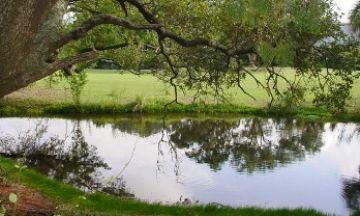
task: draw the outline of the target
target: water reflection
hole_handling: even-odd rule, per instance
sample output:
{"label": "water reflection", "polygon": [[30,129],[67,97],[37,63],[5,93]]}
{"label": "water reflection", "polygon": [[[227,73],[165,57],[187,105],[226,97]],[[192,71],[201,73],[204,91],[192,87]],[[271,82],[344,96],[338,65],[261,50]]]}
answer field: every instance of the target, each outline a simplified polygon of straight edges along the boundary
{"label": "water reflection", "polygon": [[[43,119],[21,119],[15,124],[13,119],[0,121],[0,135],[8,133],[0,138],[0,151],[6,156],[16,158],[24,158],[26,164],[52,177],[85,189],[100,190],[110,194],[132,196],[147,200],[175,203],[181,196],[193,201],[212,202],[234,205],[255,205],[269,207],[313,207],[340,214],[349,214],[348,209],[358,209],[360,201],[360,176],[354,176],[353,172],[360,162],[358,140],[360,140],[358,124],[325,123],[301,120],[254,118],[231,119],[225,118],[175,118],[169,119],[138,117],[121,117],[119,118],[98,118],[89,120]],[[28,128],[24,124],[28,123],[30,130],[17,134],[18,128]],[[342,176],[349,176],[344,181]]]}
{"label": "water reflection", "polygon": [[357,178],[355,178],[345,179],[343,183],[344,184],[343,189],[343,196],[346,201],[348,208],[355,210],[360,210],[360,167],[359,168],[359,177]]}
{"label": "water reflection", "polygon": [[73,124],[74,127],[69,135],[62,139],[57,136],[47,137],[47,125],[40,122],[36,125],[35,129],[20,133],[17,137],[5,136],[0,138],[0,150],[2,155],[11,158],[18,159],[26,165],[33,168],[50,177],[75,186],[84,190],[99,190],[110,194],[122,196],[132,196],[134,195],[126,191],[125,181],[121,177],[108,181],[104,181],[101,176],[101,169],[111,169],[98,155],[96,147],[86,142],[78,121]]}
{"label": "water reflection", "polygon": [[143,118],[140,116],[136,116],[138,117],[130,118],[123,118],[111,119],[109,123],[108,119],[103,120],[101,119],[95,119],[93,120],[94,124],[98,127],[104,127],[104,126],[109,124],[110,123],[114,131],[113,131],[115,136],[117,132],[124,132],[132,134],[135,134],[142,137],[147,137],[157,133],[161,132],[166,125],[166,123],[164,126],[164,122],[163,119],[151,119]]}
{"label": "water reflection", "polygon": [[295,160],[300,160],[304,159],[305,153],[313,153],[318,152],[323,144],[321,141],[322,124],[313,122],[305,124],[305,122],[289,120],[277,120],[269,119],[254,118],[250,119],[245,119],[235,122],[230,122],[223,120],[218,120],[214,121],[210,120],[201,121],[185,120],[171,126],[173,132],[170,134],[170,141],[174,143],[178,148],[185,149],[187,156],[196,160],[197,162],[209,164],[212,169],[218,170],[226,161],[230,160],[231,164],[240,172],[253,172],[257,170],[265,170],[289,163]]}
{"label": "water reflection", "polygon": [[[273,169],[278,166],[287,164],[297,160],[303,160],[306,153],[312,154],[318,152],[323,145],[321,138],[324,125],[319,122],[309,122],[298,120],[278,119],[246,118],[239,120],[209,119],[202,120],[190,119],[183,119],[176,121],[162,122],[160,119],[153,121],[141,118],[122,118],[111,122],[112,130],[138,135],[144,137],[148,137],[157,133],[163,133],[159,143],[167,142],[168,146],[172,147],[176,159],[176,150],[180,149],[185,150],[187,156],[195,160],[199,163],[203,163],[208,164],[213,170],[219,170],[224,163],[228,161],[240,172],[253,172],[257,170],[262,170]],[[107,125],[104,121],[97,120],[95,125],[100,126]],[[159,150],[160,155],[163,152]]]}

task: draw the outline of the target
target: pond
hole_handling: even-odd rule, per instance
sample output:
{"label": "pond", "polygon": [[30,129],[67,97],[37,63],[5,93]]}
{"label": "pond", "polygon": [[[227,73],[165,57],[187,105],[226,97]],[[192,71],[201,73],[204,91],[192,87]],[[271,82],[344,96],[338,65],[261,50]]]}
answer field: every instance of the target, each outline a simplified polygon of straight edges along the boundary
{"label": "pond", "polygon": [[23,158],[23,163],[51,177],[73,185],[86,191],[99,190],[116,195],[134,197],[151,202],[174,203],[210,203],[220,205],[269,207],[312,208],[341,215],[347,215],[360,207],[360,124],[350,123],[333,123],[288,119],[213,116],[202,116],[184,117],[170,116],[165,119],[160,116],[152,116],[130,115],[131,116],[99,117],[79,119],[63,118],[0,118],[0,151],[2,155],[12,158]]}

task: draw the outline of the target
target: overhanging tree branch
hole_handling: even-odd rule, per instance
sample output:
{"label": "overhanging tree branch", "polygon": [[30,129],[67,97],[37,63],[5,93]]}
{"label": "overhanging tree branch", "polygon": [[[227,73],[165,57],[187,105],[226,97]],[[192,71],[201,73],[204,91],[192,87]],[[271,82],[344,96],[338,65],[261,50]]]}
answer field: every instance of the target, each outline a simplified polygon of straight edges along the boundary
{"label": "overhanging tree branch", "polygon": [[178,72],[175,67],[170,57],[167,53],[165,49],[165,47],[163,43],[163,39],[159,37],[159,41],[160,49],[161,54],[164,56],[173,74],[170,79],[170,84],[174,89],[174,91],[175,97],[173,101],[165,105],[165,107],[167,107],[172,104],[174,103],[178,103],[178,90],[177,86],[174,82],[174,81],[178,76],[179,75]]}
{"label": "overhanging tree branch", "polygon": [[228,48],[220,43],[214,42],[204,38],[186,39],[175,33],[170,31],[166,30],[163,24],[146,8],[144,4],[137,0],[116,0],[123,8],[125,1],[137,8],[138,10],[149,23],[150,24],[137,24],[130,21],[129,20],[114,16],[105,14],[99,14],[95,15],[84,22],[78,27],[66,34],[61,39],[56,42],[55,47],[57,49],[62,47],[72,41],[77,40],[86,36],[89,31],[98,26],[107,24],[124,27],[125,28],[135,30],[150,30],[155,31],[162,40],[169,39],[173,40],[178,44],[184,47],[189,47],[204,46],[213,48],[220,51],[228,56],[232,56],[248,54],[257,52],[254,48],[239,49],[237,48]]}
{"label": "overhanging tree branch", "polygon": [[55,47],[57,49],[62,47],[72,41],[80,39],[86,36],[89,31],[100,25],[111,24],[111,25],[120,26],[128,29],[137,30],[152,30],[157,29],[161,26],[158,24],[136,24],[131,22],[131,21],[118,17],[110,15],[102,14],[97,14],[99,15],[95,15],[84,22],[79,26],[73,30],[66,34],[60,39],[56,42]]}
{"label": "overhanging tree branch", "polygon": [[[240,49],[235,49],[237,48],[231,49],[219,43],[213,42],[209,40],[204,38],[198,38],[190,40],[184,38],[172,32],[165,30],[165,28],[161,27],[157,29],[155,29],[159,36],[164,39],[168,38],[174,41],[180,45],[184,47],[188,47],[203,46],[211,47],[222,52],[227,55],[230,56],[240,55],[254,53],[256,52],[254,48]],[[121,0],[121,2],[127,2],[137,8],[138,10],[147,21],[152,24],[158,24],[162,23],[155,17],[155,15],[151,13],[141,1],[137,0]]]}
{"label": "overhanging tree branch", "polygon": [[96,46],[93,48],[86,48],[82,49],[79,53],[83,53],[95,50],[96,51],[102,51],[113,50],[127,47],[130,44],[126,43],[119,43],[121,44],[117,44],[108,46]]}
{"label": "overhanging tree branch", "polygon": [[91,51],[80,53],[76,55],[68,57],[67,58],[58,60],[53,63],[52,64],[54,68],[58,70],[61,69],[67,68],[72,65],[73,65],[82,61],[92,60],[92,59],[96,58],[97,54],[97,50],[93,50]]}
{"label": "overhanging tree branch", "polygon": [[79,53],[73,56],[55,61],[53,64],[57,69],[61,69],[65,71],[67,74],[71,75],[71,68],[73,65],[82,61],[86,61],[95,59],[98,55],[98,53],[102,51],[113,50],[123,48],[129,45],[128,43],[120,43],[122,44],[118,44],[109,46],[98,47],[92,48],[86,48],[82,49]]}

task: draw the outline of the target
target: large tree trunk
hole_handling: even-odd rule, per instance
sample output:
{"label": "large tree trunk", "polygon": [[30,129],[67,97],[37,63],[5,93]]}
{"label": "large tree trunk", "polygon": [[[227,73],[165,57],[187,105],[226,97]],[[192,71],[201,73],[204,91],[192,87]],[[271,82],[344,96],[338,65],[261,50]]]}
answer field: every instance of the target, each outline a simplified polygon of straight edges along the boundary
{"label": "large tree trunk", "polygon": [[46,62],[50,55],[54,51],[51,45],[58,39],[59,35],[58,27],[62,20],[61,6],[65,6],[58,0],[2,0],[0,2],[0,98],[14,91],[24,87],[58,70],[51,64]]}
{"label": "large tree trunk", "polygon": [[[73,65],[83,61],[87,61],[96,58],[98,52],[110,49],[117,49],[122,47],[122,45],[113,45],[102,47],[91,47],[85,48],[75,55],[60,59],[57,54],[59,50],[71,42],[85,37],[89,31],[100,25],[111,25],[133,30],[150,30],[156,32],[159,38],[161,48],[165,39],[171,40],[184,47],[208,46],[229,56],[248,54],[256,52],[252,47],[244,49],[230,49],[219,43],[215,43],[203,38],[196,38],[189,40],[167,30],[156,18],[141,0],[127,0],[126,2],[138,10],[147,22],[146,24],[138,24],[123,18],[108,14],[95,14],[87,20],[75,28],[66,33],[61,33],[61,27],[63,23],[63,17],[66,12],[67,3],[76,1],[64,0],[0,0],[0,98],[47,76],[60,69],[68,69]],[[168,60],[169,66],[173,66],[168,56],[163,49],[162,53]],[[123,1],[118,1],[120,4],[124,9]]]}

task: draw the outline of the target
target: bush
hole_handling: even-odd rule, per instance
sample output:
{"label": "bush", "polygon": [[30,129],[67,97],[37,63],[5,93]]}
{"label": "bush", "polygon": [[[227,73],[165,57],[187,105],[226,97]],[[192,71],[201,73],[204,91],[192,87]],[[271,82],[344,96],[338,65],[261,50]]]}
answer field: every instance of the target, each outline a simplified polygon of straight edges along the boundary
{"label": "bush", "polygon": [[80,97],[83,90],[87,82],[87,77],[86,73],[77,73],[67,77],[67,81],[69,85],[71,92],[73,101],[77,106],[80,105]]}

